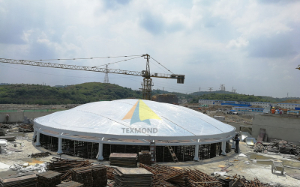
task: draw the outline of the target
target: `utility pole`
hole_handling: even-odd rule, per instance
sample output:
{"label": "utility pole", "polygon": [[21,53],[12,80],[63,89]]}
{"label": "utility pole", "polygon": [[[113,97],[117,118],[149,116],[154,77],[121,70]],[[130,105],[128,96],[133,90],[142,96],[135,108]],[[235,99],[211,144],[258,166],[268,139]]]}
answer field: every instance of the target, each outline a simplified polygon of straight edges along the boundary
{"label": "utility pole", "polygon": [[105,74],[104,83],[109,83],[108,70],[108,65],[106,64]]}

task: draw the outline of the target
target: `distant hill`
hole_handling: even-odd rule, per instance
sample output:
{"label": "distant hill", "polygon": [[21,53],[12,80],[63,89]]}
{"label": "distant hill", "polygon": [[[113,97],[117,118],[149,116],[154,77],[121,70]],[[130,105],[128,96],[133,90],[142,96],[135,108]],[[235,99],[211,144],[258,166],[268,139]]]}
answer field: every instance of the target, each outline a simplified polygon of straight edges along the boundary
{"label": "distant hill", "polygon": [[54,87],[42,85],[11,84],[9,85],[0,85],[0,104],[41,104],[45,105],[52,104],[80,104],[104,100],[110,100],[128,98],[142,98],[142,92],[133,90],[130,88],[125,88],[117,85],[102,83],[92,82],[90,83],[85,83],[76,85],[72,85],[64,87]]}
{"label": "distant hill", "polygon": [[[119,99],[134,98],[142,99],[142,92],[139,90],[133,90],[130,88],[123,87],[114,84],[93,82],[74,85],[57,85],[53,87],[44,85],[11,84],[6,84],[0,85],[0,104],[38,104],[42,105],[61,104],[81,104],[98,101]],[[159,94],[174,94],[179,98],[179,102],[198,103],[199,99],[217,100],[234,101],[245,101],[250,102],[254,101],[269,102],[290,102],[295,103],[300,101],[300,98],[276,98],[264,96],[258,96],[241,94],[225,91],[216,91],[208,92],[210,91],[195,92],[191,94],[186,94],[161,90],[152,90],[152,96]]]}

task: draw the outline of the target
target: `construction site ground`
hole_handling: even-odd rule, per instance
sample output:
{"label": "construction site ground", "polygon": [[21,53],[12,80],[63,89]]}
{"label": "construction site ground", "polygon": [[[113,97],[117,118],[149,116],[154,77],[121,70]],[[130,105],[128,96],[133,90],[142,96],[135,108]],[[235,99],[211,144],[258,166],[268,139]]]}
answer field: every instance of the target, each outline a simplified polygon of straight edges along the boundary
{"label": "construction site ground", "polygon": [[[201,160],[198,162],[193,161],[183,162],[177,162],[157,163],[175,167],[197,169],[205,173],[210,174],[216,172],[230,176],[234,176],[236,174],[244,177],[249,180],[256,178],[262,182],[273,184],[281,184],[281,186],[289,186],[296,187],[300,186],[300,180],[290,177],[292,175],[300,177],[300,162],[298,161],[289,159],[290,155],[276,154],[260,154],[254,153],[252,149],[243,142],[240,143],[241,152],[240,154],[234,153],[233,150],[225,156],[219,156],[211,159]],[[21,164],[27,163],[31,164],[49,162],[53,156],[59,157],[56,152],[52,152],[41,147],[35,147],[32,141],[33,133],[14,133],[17,137],[16,142],[10,142],[6,148],[0,155],[0,178],[17,173],[14,171],[9,171],[8,167],[14,164]],[[251,160],[256,158],[259,160],[266,157],[268,159],[275,159],[285,160],[288,167],[285,167],[285,174],[281,176],[280,172],[272,174],[270,163],[257,161],[256,163]],[[47,151],[52,153],[52,155],[41,158],[32,158],[28,157],[31,153],[47,152]],[[61,158],[74,159],[83,159],[66,155],[62,155]],[[99,162],[105,165],[109,165],[109,161],[99,161],[95,160],[89,160],[95,162]]]}

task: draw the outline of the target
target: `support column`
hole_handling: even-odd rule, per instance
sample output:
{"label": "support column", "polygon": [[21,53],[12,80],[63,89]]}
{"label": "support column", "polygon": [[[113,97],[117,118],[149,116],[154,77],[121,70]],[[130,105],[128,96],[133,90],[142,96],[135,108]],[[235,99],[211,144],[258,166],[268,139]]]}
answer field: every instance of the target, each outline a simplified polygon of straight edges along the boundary
{"label": "support column", "polygon": [[99,160],[104,160],[103,155],[103,143],[100,143],[99,141],[99,148],[97,156],[98,161]]}
{"label": "support column", "polygon": [[58,139],[58,149],[57,154],[62,154],[63,153],[62,150],[62,139],[60,136]]}
{"label": "support column", "polygon": [[36,143],[35,145],[38,146],[42,145],[40,143],[40,133],[37,129],[36,133],[37,132],[36,136],[37,134]]}
{"label": "support column", "polygon": [[[198,156],[199,152],[199,144],[198,144],[196,145],[195,146],[195,152],[194,161],[199,161],[199,154]],[[201,139],[198,139],[198,143],[200,140]]]}
{"label": "support column", "polygon": [[222,153],[221,154],[225,156],[226,156],[226,141],[222,141],[221,147]]}

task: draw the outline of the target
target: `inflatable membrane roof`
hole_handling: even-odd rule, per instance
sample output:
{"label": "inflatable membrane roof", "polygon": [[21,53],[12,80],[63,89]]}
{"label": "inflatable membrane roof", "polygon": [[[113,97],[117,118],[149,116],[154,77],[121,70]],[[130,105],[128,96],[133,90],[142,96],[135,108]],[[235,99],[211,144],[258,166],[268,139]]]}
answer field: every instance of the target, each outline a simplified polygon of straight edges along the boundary
{"label": "inflatable membrane roof", "polygon": [[146,100],[130,99],[124,99],[120,100],[95,102],[86,104],[64,111],[57,112],[41,117],[34,119],[35,128],[45,128],[53,131],[60,132],[72,133],[79,132],[89,134],[108,136],[109,135],[113,136],[138,137],[148,136],[155,137],[177,137],[200,138],[210,136],[216,137],[223,134],[234,134],[235,130],[233,126],[226,124],[200,112],[198,112],[188,108],[176,105]]}

